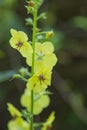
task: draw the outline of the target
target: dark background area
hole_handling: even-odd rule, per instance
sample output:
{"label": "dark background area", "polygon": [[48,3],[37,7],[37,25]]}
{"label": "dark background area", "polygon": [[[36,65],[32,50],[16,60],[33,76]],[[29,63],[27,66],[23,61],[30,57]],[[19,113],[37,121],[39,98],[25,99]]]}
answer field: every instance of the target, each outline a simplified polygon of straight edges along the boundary
{"label": "dark background area", "polygon": [[[45,0],[43,5],[41,6],[40,11],[47,11],[47,20],[40,22],[39,25],[41,27],[45,30],[49,30],[54,29],[54,35],[51,40],[55,47],[55,51],[58,58],[58,62],[56,66],[53,71],[52,85],[49,90],[53,92],[51,96],[51,102],[49,107],[43,111],[40,116],[41,120],[45,120],[51,111],[55,110],[56,114],[56,118],[52,130],[87,130],[87,0]],[[20,97],[25,87],[25,83],[17,79],[11,81],[11,77],[15,72],[16,70],[23,66],[26,67],[28,66],[25,63],[25,59],[22,58],[20,54],[10,47],[9,43],[10,35],[10,28],[14,28],[18,30],[23,30],[28,34],[30,39],[31,33],[31,29],[27,26],[25,26],[25,18],[27,17],[26,10],[24,6],[26,4],[24,0],[0,0],[0,130],[7,130],[7,123],[11,118],[7,110],[7,102],[13,103],[16,107],[21,108],[20,103]]]}

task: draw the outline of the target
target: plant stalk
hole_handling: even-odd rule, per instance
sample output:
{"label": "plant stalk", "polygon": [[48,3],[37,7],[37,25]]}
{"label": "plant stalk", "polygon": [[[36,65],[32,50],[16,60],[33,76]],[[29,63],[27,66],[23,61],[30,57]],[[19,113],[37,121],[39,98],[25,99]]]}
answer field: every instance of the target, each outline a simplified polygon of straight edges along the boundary
{"label": "plant stalk", "polygon": [[32,57],[32,76],[34,74],[34,70],[35,56],[35,43],[36,35],[37,21],[37,0],[35,0],[34,13],[34,21],[33,30],[32,43],[33,52]]}
{"label": "plant stalk", "polygon": [[[34,8],[34,16],[33,14],[34,20],[33,30],[32,41],[32,46],[33,50],[32,57],[32,64],[31,73],[32,77],[34,73],[34,69],[35,57],[35,43],[36,35],[37,21],[37,0],[34,0],[35,3]],[[33,116],[34,102],[34,93],[32,88],[31,93],[31,114],[32,116],[31,117],[30,130],[33,130],[34,126],[33,128]]]}

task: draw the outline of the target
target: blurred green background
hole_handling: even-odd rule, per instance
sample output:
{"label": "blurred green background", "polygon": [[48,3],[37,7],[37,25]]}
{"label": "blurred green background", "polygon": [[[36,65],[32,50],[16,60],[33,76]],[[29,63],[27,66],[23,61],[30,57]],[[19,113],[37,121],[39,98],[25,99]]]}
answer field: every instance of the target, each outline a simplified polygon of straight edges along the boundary
{"label": "blurred green background", "polygon": [[[52,91],[54,95],[51,95],[51,102],[49,107],[45,110],[44,110],[40,116],[41,120],[45,120],[47,115],[53,110],[57,111],[56,112],[56,119],[53,126],[52,130],[87,130],[87,0],[45,0],[44,4],[41,6],[40,11],[47,11],[47,20],[40,22],[40,26],[45,30],[54,29],[55,34],[51,40],[55,47],[55,51],[58,58],[58,62],[53,72],[52,86],[50,87],[50,91]],[[31,29],[27,26],[25,26],[25,20],[24,20],[27,16],[25,6],[25,0],[0,0],[0,130],[7,130],[7,123],[11,118],[7,110],[7,105],[6,107],[7,102],[11,102],[20,109],[21,107],[19,101],[21,95],[25,87],[25,83],[19,80],[11,80],[12,75],[22,66],[27,67],[25,63],[25,59],[22,58],[20,54],[11,48],[9,44],[10,34],[10,28],[14,28],[18,30],[22,30],[26,32],[30,37],[31,33]]]}

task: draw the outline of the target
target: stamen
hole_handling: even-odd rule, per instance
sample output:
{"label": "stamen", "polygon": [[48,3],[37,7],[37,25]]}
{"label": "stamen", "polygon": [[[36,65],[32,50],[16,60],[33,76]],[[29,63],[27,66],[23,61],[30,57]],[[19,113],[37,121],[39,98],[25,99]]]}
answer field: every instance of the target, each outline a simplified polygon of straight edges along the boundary
{"label": "stamen", "polygon": [[39,80],[44,82],[45,79],[42,73],[40,76],[39,74]]}
{"label": "stamen", "polygon": [[37,58],[36,60],[43,60],[43,59],[45,55],[44,53],[40,52],[38,52],[37,54],[36,52]]}
{"label": "stamen", "polygon": [[22,47],[23,43],[19,41],[16,45],[18,50],[19,49]]}

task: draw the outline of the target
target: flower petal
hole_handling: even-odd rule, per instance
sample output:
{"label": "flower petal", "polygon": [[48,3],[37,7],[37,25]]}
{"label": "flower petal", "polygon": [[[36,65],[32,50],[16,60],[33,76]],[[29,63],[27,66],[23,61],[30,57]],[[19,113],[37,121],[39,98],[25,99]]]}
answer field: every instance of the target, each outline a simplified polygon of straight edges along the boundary
{"label": "flower petal", "polygon": [[52,54],[45,55],[44,58],[44,65],[50,68],[51,70],[53,67],[53,65],[54,67],[57,62],[57,58],[56,55],[52,53]]}
{"label": "flower petal", "polygon": [[13,37],[15,37],[17,35],[17,31],[14,29],[10,29],[10,32]]}
{"label": "flower petal", "polygon": [[52,43],[50,42],[44,42],[43,45],[43,50],[45,53],[46,54],[53,53],[54,49],[54,47]]}
{"label": "flower petal", "polygon": [[32,49],[31,45],[27,42],[24,42],[23,45],[19,50],[23,57],[30,57],[28,56],[32,55]]}
{"label": "flower petal", "polygon": [[11,130],[30,130],[29,125],[29,123],[28,123],[24,120],[23,119],[18,117],[18,118],[15,119],[8,122],[8,129]]}
{"label": "flower petal", "polygon": [[10,103],[6,104],[8,105],[8,110],[13,117],[16,116],[21,117],[22,116],[19,110]]}
{"label": "flower petal", "polygon": [[25,32],[21,31],[18,31],[18,33],[19,37],[22,42],[28,41],[28,38]]}
{"label": "flower petal", "polygon": [[12,37],[11,38],[9,41],[9,42],[11,46],[12,48],[13,46],[13,48],[18,50],[16,45],[18,41],[16,41],[18,40]]}

